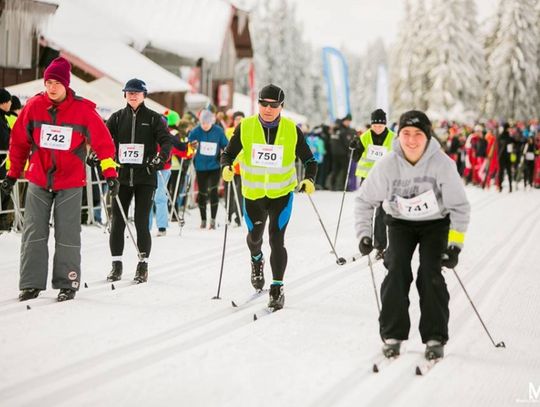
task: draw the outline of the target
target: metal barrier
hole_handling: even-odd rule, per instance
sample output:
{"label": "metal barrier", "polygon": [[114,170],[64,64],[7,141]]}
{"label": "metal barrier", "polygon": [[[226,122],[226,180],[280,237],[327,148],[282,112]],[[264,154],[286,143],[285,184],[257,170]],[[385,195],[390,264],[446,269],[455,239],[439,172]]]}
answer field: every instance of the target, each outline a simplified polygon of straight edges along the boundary
{"label": "metal barrier", "polygon": [[[24,179],[18,179],[13,189],[13,194],[6,207],[2,207],[2,203],[0,199],[0,215],[7,214],[13,214],[13,223],[12,230],[20,232],[24,221],[23,217],[25,209],[25,199],[28,180]],[[111,207],[110,202],[107,202],[107,208],[102,208],[101,202],[96,206],[94,206],[94,195],[93,186],[98,185],[101,189],[101,185],[104,181],[100,179],[96,180],[92,180],[92,169],[86,164],[86,175],[87,183],[84,189],[86,193],[86,205],[81,205],[81,215],[86,209],[87,213],[86,225],[98,224],[94,215],[94,210],[99,208],[103,211],[110,210]],[[21,213],[14,208],[11,199],[15,199],[21,211]],[[0,154],[4,154],[8,151],[0,150]],[[108,216],[106,213],[104,216]]]}

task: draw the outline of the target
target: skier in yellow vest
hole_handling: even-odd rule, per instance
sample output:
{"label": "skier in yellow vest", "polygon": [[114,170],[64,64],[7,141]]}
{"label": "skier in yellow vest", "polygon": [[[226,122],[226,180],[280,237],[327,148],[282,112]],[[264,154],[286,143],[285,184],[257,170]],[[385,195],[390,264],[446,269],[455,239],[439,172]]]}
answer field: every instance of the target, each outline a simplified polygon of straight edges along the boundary
{"label": "skier in yellow vest", "polygon": [[[381,109],[377,109],[371,113],[371,127],[359,137],[354,139],[351,143],[350,147],[353,151],[353,159],[358,162],[356,172],[356,176],[360,178],[361,185],[368,176],[369,172],[376,162],[392,149],[392,142],[394,138],[394,133],[386,127],[386,113]],[[379,259],[383,258],[387,243],[387,237],[386,226],[384,223],[384,217],[385,213],[381,204],[376,210],[374,226],[374,247],[377,251],[376,258]]]}
{"label": "skier in yellow vest", "polygon": [[221,158],[223,180],[230,183],[235,175],[232,166],[237,155],[243,150],[243,157],[241,163],[242,192],[244,197],[244,216],[248,230],[247,242],[251,255],[251,282],[254,288],[259,291],[263,289],[265,281],[263,271],[265,259],[261,250],[266,221],[269,217],[269,241],[271,249],[270,261],[273,279],[270,289],[268,307],[275,311],[281,309],[284,303],[283,278],[287,263],[287,253],[284,243],[284,235],[292,210],[293,192],[298,184],[295,163],[297,157],[303,162],[305,169],[305,177],[299,184],[299,192],[313,193],[315,189],[314,182],[317,169],[317,164],[306,141],[302,132],[292,120],[281,116],[285,96],[283,90],[271,83],[260,90],[258,104],[259,114],[243,119],[240,125],[236,127],[233,135]]}

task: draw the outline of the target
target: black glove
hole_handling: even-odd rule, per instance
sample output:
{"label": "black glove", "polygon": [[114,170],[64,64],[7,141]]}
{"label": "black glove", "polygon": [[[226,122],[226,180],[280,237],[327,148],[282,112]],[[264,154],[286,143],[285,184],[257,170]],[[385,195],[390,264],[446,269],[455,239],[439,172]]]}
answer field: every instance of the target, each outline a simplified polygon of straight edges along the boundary
{"label": "black glove", "polygon": [[160,153],[159,153],[147,163],[147,170],[149,174],[155,173],[155,172],[163,169],[166,163],[166,158]]}
{"label": "black glove", "polygon": [[99,168],[100,166],[100,161],[97,156],[95,152],[94,153],[93,151],[89,153],[86,159],[86,163],[91,167],[95,167]]}
{"label": "black glove", "polygon": [[448,268],[452,269],[455,268],[458,263],[458,260],[459,254],[461,250],[458,246],[450,245],[442,255],[442,266]]}
{"label": "black glove", "polygon": [[10,195],[12,191],[14,184],[15,186],[16,181],[17,180],[13,178],[8,176],[2,181],[1,185],[0,183],[0,188],[6,195]]}
{"label": "black glove", "polygon": [[106,180],[109,190],[110,197],[113,199],[118,195],[120,184],[116,177],[111,177],[106,179]]}
{"label": "black glove", "polygon": [[359,148],[361,143],[360,140],[360,138],[355,136],[352,140],[349,145],[349,147],[351,150],[355,150]]}
{"label": "black glove", "polygon": [[360,240],[359,247],[360,253],[364,256],[369,254],[371,253],[373,249],[373,245],[372,240],[370,237],[364,237]]}

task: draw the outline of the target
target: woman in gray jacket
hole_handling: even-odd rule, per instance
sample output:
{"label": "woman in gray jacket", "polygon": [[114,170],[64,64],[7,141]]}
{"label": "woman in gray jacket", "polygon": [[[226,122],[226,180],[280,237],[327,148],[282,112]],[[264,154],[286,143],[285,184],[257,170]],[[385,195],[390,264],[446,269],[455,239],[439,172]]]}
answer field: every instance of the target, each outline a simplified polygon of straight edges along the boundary
{"label": "woman in gray jacket", "polygon": [[383,262],[389,271],[381,286],[382,309],[379,319],[381,337],[384,343],[383,352],[386,357],[395,357],[399,354],[401,342],[408,339],[410,321],[408,312],[410,284],[413,280],[411,261],[414,252],[419,245],[419,265],[416,283],[420,298],[421,317],[419,326],[422,342],[426,344],[425,358],[436,359],[443,357],[443,346],[448,341],[449,294],[441,272],[442,266],[452,268],[456,266],[469,220],[470,208],[463,185],[454,162],[442,151],[438,142],[432,135],[431,123],[426,115],[419,111],[408,111],[400,116],[398,136],[394,141],[393,151],[378,161],[363,184],[355,201],[356,229],[360,250],[363,255],[369,254],[373,249],[371,234],[373,209],[382,204],[386,213],[385,222],[388,226],[389,246]]}

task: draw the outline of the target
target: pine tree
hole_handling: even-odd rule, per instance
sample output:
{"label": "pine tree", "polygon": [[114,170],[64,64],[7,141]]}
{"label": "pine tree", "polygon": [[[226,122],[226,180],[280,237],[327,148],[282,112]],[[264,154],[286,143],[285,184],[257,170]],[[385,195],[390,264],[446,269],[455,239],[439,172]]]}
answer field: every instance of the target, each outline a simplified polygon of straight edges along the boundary
{"label": "pine tree", "polygon": [[413,108],[413,85],[412,80],[414,68],[412,64],[412,58],[413,50],[416,44],[413,43],[414,32],[410,23],[413,13],[411,0],[405,0],[405,13],[402,21],[399,25],[399,29],[397,41],[391,49],[389,68],[390,82],[390,101],[391,105],[390,109],[389,116],[396,117],[402,112]]}
{"label": "pine tree", "polygon": [[429,18],[430,14],[427,14],[425,0],[418,0],[417,5],[413,13],[411,28],[412,27],[410,60],[411,72],[411,82],[410,86],[412,94],[412,108],[423,110],[427,110],[427,92],[429,88],[429,78],[428,76],[430,69],[429,65],[425,62],[428,60],[431,50],[425,46],[430,28],[431,28]]}
{"label": "pine tree", "polygon": [[377,85],[379,69],[380,66],[387,67],[388,63],[386,48],[382,39],[378,38],[373,42],[369,44],[365,52],[360,59],[349,56],[346,58],[352,61],[351,78],[351,101],[353,117],[354,122],[358,124],[370,123],[369,122],[371,112],[381,106],[377,106]]}
{"label": "pine tree", "polygon": [[486,92],[484,100],[484,112],[489,117],[522,120],[526,120],[538,115],[539,91],[539,70],[538,66],[539,56],[539,41],[540,33],[536,0],[499,0],[497,15],[498,20],[495,26],[497,30],[489,34],[486,42],[487,66],[488,70]]}
{"label": "pine tree", "polygon": [[[425,100],[428,113],[431,118],[470,121],[477,117],[477,108],[482,92],[483,49],[480,42],[473,32],[476,26],[474,7],[469,0],[457,0],[450,2],[443,0],[434,0],[431,9],[430,29],[427,33],[424,46],[429,52],[424,64],[428,67],[427,75],[429,86],[425,95]],[[466,15],[466,11],[473,14]]]}
{"label": "pine tree", "polygon": [[[312,65],[313,55],[311,45],[302,40],[302,27],[296,20],[296,8],[288,4],[287,0],[277,0],[273,2],[264,2],[260,3],[253,16],[254,25],[252,30],[257,88],[273,82],[284,90],[286,97],[285,104],[286,108],[309,117],[321,117],[320,105],[314,102],[314,75]],[[321,80],[322,70],[317,80]]]}

